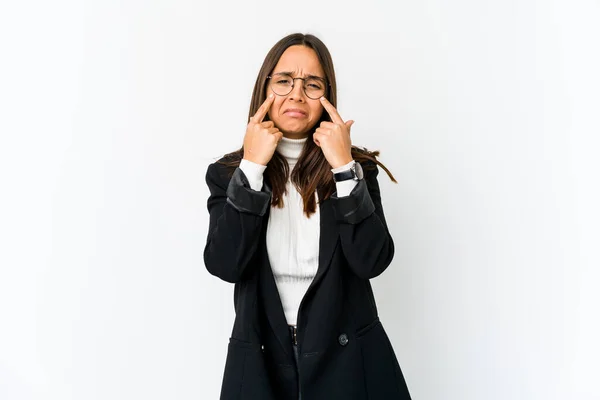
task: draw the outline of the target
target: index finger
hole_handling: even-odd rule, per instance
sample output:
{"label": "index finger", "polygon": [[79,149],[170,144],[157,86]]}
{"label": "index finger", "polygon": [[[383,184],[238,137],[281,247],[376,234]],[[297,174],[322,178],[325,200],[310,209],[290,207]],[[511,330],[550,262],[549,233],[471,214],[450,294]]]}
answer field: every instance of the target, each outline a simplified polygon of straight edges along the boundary
{"label": "index finger", "polygon": [[274,94],[271,94],[263,103],[256,112],[251,119],[254,123],[260,123],[262,122],[270,107],[273,102],[274,98]]}
{"label": "index finger", "polygon": [[339,124],[344,124],[344,122],[334,106],[324,97],[321,97],[321,101],[323,106],[331,117],[332,121]]}

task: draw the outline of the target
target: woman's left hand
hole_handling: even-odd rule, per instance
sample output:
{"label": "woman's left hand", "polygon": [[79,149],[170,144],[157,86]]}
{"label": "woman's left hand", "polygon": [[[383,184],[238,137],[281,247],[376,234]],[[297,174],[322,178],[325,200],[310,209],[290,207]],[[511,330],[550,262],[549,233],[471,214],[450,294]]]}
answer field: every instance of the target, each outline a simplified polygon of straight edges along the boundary
{"label": "woman's left hand", "polygon": [[351,120],[344,122],[335,108],[328,100],[322,97],[320,101],[323,106],[330,116],[333,122],[323,121],[313,135],[313,140],[322,150],[325,157],[333,169],[347,164],[353,160],[351,153],[351,147],[350,128],[355,121]]}

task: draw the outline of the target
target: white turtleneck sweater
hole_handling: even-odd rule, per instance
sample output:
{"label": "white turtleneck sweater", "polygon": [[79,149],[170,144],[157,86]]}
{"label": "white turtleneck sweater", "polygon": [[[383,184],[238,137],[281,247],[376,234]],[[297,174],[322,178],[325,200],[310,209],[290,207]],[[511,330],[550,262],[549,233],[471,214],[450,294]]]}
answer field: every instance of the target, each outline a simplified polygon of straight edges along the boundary
{"label": "white turtleneck sweater", "polygon": [[[301,196],[289,179],[286,184],[287,192],[283,197],[284,208],[271,207],[266,235],[268,257],[279,293],[287,323],[296,326],[298,309],[301,301],[316,273],[318,268],[320,229],[320,211],[318,205],[315,213],[309,218],[303,213],[303,201]],[[283,137],[278,144],[277,151],[285,157],[292,171],[298,160],[307,139],[291,139]],[[246,176],[253,190],[260,191],[263,184],[263,174],[266,167],[244,159],[240,162],[240,167]],[[348,196],[357,183],[354,179],[336,183],[337,197]],[[354,161],[346,165],[332,170],[335,173],[350,169]]]}

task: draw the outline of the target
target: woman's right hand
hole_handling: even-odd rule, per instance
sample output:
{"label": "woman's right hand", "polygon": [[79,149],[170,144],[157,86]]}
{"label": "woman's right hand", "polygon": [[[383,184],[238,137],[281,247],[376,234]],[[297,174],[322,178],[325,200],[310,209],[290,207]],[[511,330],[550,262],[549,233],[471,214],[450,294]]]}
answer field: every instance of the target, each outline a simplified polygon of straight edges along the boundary
{"label": "woman's right hand", "polygon": [[283,135],[281,131],[275,127],[272,121],[262,122],[274,100],[274,95],[271,94],[264,102],[254,115],[250,118],[244,139],[244,154],[243,158],[249,161],[262,165],[266,165],[271,159]]}

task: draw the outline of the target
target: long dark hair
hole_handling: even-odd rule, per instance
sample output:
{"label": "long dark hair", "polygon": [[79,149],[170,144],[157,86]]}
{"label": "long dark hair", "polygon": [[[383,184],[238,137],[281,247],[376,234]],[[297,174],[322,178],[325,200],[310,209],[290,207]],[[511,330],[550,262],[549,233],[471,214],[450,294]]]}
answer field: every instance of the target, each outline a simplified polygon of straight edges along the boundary
{"label": "long dark hair", "polygon": [[[320,149],[312,139],[312,128],[298,161],[291,174],[291,181],[303,198],[304,212],[308,217],[315,212],[317,204],[314,194],[316,190],[320,201],[325,200],[331,196],[335,190],[335,184],[331,171],[331,167]],[[326,97],[333,106],[337,107],[337,87],[333,62],[329,51],[323,42],[313,35],[296,33],[287,36],[276,43],[267,54],[257,77],[252,96],[248,119],[252,117],[266,98],[266,90],[267,78],[272,72],[284,52],[289,46],[302,45],[314,50],[324,71],[326,80],[330,84]],[[267,165],[264,174],[272,189],[272,206],[283,207],[283,196],[286,190],[285,186],[290,173],[288,164],[284,157],[276,151]],[[385,171],[392,181],[397,182],[391,173],[377,158],[379,151],[370,151],[352,145],[351,154],[354,160],[361,163],[366,169],[375,168],[379,165]],[[238,167],[243,157],[244,151],[243,147],[226,155],[220,162],[233,170]],[[322,121],[332,121],[328,113],[324,110],[320,119],[314,126],[318,126]],[[268,114],[263,121],[269,121]]]}

